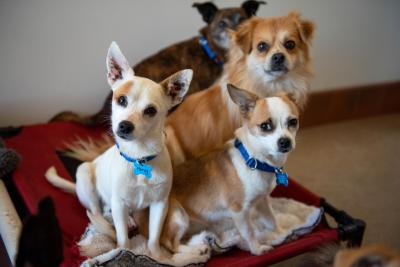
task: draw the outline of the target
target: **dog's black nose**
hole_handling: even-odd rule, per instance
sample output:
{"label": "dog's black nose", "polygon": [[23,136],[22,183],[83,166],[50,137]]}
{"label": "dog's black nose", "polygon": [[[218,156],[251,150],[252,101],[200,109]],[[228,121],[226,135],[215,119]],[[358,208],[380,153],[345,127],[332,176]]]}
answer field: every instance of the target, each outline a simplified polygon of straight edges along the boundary
{"label": "dog's black nose", "polygon": [[133,131],[135,127],[134,126],[130,121],[121,121],[118,126],[117,135],[122,138],[127,138]]}
{"label": "dog's black nose", "polygon": [[290,151],[292,147],[291,139],[284,137],[278,139],[278,148],[279,152],[286,153]]}
{"label": "dog's black nose", "polygon": [[283,53],[275,53],[274,55],[273,53],[271,60],[274,65],[279,65],[283,63],[284,63],[285,59],[285,57]]}

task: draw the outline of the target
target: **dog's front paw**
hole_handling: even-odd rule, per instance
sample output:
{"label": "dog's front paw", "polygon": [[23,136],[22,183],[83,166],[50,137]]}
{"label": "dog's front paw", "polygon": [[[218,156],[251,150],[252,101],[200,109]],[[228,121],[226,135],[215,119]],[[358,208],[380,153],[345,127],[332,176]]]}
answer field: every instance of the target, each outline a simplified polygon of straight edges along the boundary
{"label": "dog's front paw", "polygon": [[257,244],[253,244],[250,248],[250,252],[254,255],[260,255],[266,252],[271,250],[272,248],[271,246],[267,245]]}

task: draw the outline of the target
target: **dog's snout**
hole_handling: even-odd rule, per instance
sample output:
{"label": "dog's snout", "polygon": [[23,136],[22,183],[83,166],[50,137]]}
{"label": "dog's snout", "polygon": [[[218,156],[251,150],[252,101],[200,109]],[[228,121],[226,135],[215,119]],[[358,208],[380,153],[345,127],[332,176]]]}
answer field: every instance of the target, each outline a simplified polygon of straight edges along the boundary
{"label": "dog's snout", "polygon": [[121,121],[118,126],[117,135],[122,138],[126,138],[133,132],[134,128],[134,124],[129,121]]}
{"label": "dog's snout", "polygon": [[285,57],[283,53],[276,53],[274,54],[273,54],[271,59],[273,64],[278,65],[283,64],[285,60]]}
{"label": "dog's snout", "polygon": [[278,148],[280,152],[285,153],[289,152],[290,151],[292,147],[292,143],[290,139],[286,137],[283,137],[278,139]]}

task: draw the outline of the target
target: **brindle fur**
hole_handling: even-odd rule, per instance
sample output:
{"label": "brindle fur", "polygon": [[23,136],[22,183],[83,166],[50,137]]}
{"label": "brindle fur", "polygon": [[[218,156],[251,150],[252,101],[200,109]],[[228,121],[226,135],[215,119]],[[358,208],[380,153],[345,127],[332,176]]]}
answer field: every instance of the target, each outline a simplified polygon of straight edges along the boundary
{"label": "brindle fur", "polygon": [[[189,90],[188,95],[207,88],[215,82],[222,72],[222,66],[210,59],[203,50],[199,43],[199,37],[197,36],[170,46],[145,59],[134,66],[135,75],[145,77],[158,82],[182,69],[192,69],[194,73],[193,79]],[[222,47],[218,45],[218,39],[227,38],[227,29],[234,29],[244,20],[254,15],[260,5],[266,2],[249,0],[244,2],[241,7],[235,8],[228,8],[218,9],[212,2],[198,3],[193,4],[199,11],[207,25],[200,30],[201,35],[205,36],[211,49],[216,52],[220,59],[225,61],[227,48]],[[52,118],[49,122],[60,121],[72,121],[87,125],[92,125],[107,124],[111,113],[111,93],[106,99],[101,110],[95,114],[90,116],[81,116],[74,112],[66,111],[59,113]],[[220,21],[224,21],[227,27],[221,28]]]}

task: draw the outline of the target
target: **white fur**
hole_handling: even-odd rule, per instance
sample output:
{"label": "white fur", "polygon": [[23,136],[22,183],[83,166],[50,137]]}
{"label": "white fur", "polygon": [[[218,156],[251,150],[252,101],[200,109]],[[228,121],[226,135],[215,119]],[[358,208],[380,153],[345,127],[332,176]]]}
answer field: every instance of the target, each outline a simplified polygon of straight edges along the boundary
{"label": "white fur", "polygon": [[[274,173],[265,172],[257,170],[253,170],[248,167],[238,149],[233,146],[233,141],[230,142],[229,154],[236,171],[244,187],[245,197],[242,206],[242,210],[232,216],[234,222],[242,237],[247,243],[251,252],[258,255],[273,248],[269,245],[260,243],[256,235],[256,231],[261,229],[255,229],[255,222],[252,218],[252,209],[255,209],[256,219],[260,224],[256,228],[273,229],[277,227],[276,220],[268,200],[270,194],[276,185]],[[246,124],[237,130],[235,134],[243,144],[250,156],[276,167],[282,167],[286,161],[288,154],[279,152],[277,144],[279,138],[284,137],[290,138],[294,148],[296,132],[288,131],[286,124],[288,118],[294,116],[286,103],[280,98],[276,97],[272,97],[266,99],[271,117],[274,122],[275,126],[274,132],[265,136],[253,134]]]}
{"label": "white fur", "polygon": [[[192,70],[184,70],[171,76],[159,84],[148,79],[134,76],[134,72],[116,44],[113,41],[108,52],[107,59],[108,81],[113,91],[117,92],[122,85],[130,85],[129,90],[124,89],[123,93],[127,100],[127,106],[121,106],[113,99],[112,106],[112,129],[120,149],[115,146],[111,147],[92,162],[84,162],[78,167],[76,177],[76,193],[80,201],[90,212],[89,218],[94,218],[105,231],[110,232],[107,221],[98,219],[102,217],[102,208],[100,202],[110,209],[116,233],[117,245],[123,248],[129,248],[128,230],[129,213],[150,207],[150,223],[148,247],[154,257],[159,259],[163,257],[163,253],[159,246],[159,239],[164,221],[168,208],[168,198],[172,183],[172,169],[170,157],[164,141],[164,123],[168,110],[182,99],[189,87],[192,76]],[[133,163],[129,162],[120,155],[120,151],[132,158],[139,159],[152,155],[157,155],[154,159],[146,163],[152,167],[151,176],[149,180],[143,175],[134,175],[133,170]],[[54,168],[50,168],[46,176],[52,184],[73,191],[74,187],[57,176]],[[130,121],[134,126],[134,131],[127,137],[118,135],[118,128],[121,121]],[[145,115],[144,110],[150,105],[156,107],[157,113],[153,116]],[[172,92],[175,81],[183,86],[176,92]]]}
{"label": "white fur", "polygon": [[76,187],[74,183],[62,178],[58,175],[56,170],[54,166],[52,166],[46,171],[45,176],[49,183],[69,193],[75,193],[76,189]]}

